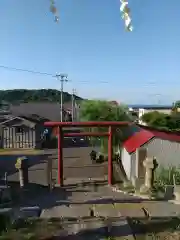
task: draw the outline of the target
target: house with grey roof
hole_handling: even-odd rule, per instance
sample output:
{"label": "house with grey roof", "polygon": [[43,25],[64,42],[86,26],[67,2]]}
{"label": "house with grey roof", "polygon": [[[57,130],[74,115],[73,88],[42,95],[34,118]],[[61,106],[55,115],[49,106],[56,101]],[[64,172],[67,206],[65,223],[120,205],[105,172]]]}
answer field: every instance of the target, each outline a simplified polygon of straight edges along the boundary
{"label": "house with grey roof", "polygon": [[44,128],[41,122],[35,121],[31,119],[25,118],[18,116],[9,115],[7,118],[0,122],[0,148],[12,148],[16,149],[21,148],[40,148],[41,142],[41,134]]}

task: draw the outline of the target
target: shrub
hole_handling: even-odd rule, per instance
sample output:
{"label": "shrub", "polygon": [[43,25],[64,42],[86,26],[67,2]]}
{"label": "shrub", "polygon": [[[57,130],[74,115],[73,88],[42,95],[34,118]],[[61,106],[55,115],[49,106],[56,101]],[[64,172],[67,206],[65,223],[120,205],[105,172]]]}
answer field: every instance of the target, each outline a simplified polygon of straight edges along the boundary
{"label": "shrub", "polygon": [[180,168],[174,167],[173,166],[166,168],[162,167],[158,168],[155,173],[155,184],[156,186],[164,189],[166,185],[172,185],[177,184],[175,185],[180,185]]}

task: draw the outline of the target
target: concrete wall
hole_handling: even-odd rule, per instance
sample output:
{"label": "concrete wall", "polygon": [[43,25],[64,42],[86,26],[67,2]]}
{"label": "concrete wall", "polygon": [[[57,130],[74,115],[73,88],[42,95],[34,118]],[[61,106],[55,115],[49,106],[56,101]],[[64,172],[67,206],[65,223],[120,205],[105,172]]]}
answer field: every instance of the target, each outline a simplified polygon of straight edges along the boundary
{"label": "concrete wall", "polygon": [[132,178],[131,177],[131,170],[132,172],[131,167],[131,155],[127,152],[125,148],[123,148],[121,152],[121,156],[122,164],[123,166],[128,179]]}
{"label": "concrete wall", "polygon": [[160,165],[165,167],[170,166],[180,166],[180,143],[163,140],[156,138],[152,139],[147,145],[147,153],[148,157],[156,156],[158,162]]}
{"label": "concrete wall", "polygon": [[[158,161],[159,166],[166,167],[173,166],[180,167],[180,143],[168,141],[169,140],[164,140],[156,138],[155,138],[146,144],[142,146],[147,149],[147,157],[153,157],[153,156],[157,158],[157,163]],[[136,160],[137,162],[136,156],[136,152],[135,152],[131,154],[131,169],[130,180],[133,176],[137,176],[136,173]]]}
{"label": "concrete wall", "polygon": [[138,177],[137,164],[137,160],[138,156],[136,156],[137,153],[135,152],[131,154],[128,153],[124,147],[122,150],[122,156],[121,154],[122,158],[121,156],[123,166],[126,173],[128,179],[131,180],[135,177]]}

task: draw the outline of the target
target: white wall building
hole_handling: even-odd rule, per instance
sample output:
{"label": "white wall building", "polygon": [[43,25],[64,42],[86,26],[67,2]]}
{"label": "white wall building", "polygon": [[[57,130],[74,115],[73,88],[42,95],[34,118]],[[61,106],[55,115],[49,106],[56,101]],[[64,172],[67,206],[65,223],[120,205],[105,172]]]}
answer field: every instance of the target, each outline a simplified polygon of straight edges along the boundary
{"label": "white wall building", "polygon": [[137,122],[142,125],[146,125],[146,123],[144,123],[141,119],[144,114],[151,112],[157,111],[161,113],[170,114],[172,109],[172,106],[138,106],[134,107],[130,107],[129,110],[131,112],[137,113],[139,121]]}
{"label": "white wall building", "polygon": [[179,162],[180,152],[180,134],[156,130],[146,127],[144,128],[137,128],[137,132],[135,132],[124,142],[123,147],[121,154],[121,161],[127,176],[129,180],[133,180],[134,176],[140,178],[144,176],[144,169],[143,162],[146,157],[156,157],[157,161],[159,165],[165,167],[174,166],[179,167],[180,161]]}

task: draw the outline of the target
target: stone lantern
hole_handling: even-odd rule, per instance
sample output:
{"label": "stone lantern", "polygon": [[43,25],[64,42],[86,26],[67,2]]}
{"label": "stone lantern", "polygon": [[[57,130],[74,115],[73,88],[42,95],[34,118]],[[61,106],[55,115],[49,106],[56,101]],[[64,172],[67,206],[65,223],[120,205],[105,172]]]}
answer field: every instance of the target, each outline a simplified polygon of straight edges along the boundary
{"label": "stone lantern", "polygon": [[140,192],[143,193],[148,193],[153,189],[154,181],[154,175],[155,171],[158,166],[156,159],[156,158],[152,157],[154,158],[146,158],[143,163],[143,164],[145,168],[145,179],[144,183],[141,187]]}

